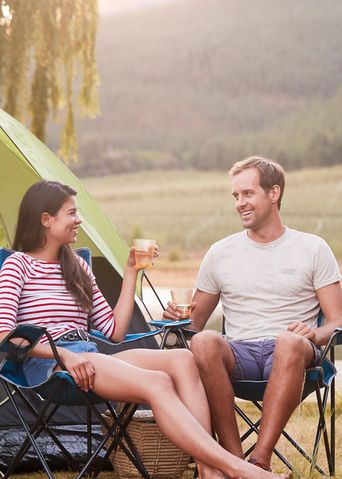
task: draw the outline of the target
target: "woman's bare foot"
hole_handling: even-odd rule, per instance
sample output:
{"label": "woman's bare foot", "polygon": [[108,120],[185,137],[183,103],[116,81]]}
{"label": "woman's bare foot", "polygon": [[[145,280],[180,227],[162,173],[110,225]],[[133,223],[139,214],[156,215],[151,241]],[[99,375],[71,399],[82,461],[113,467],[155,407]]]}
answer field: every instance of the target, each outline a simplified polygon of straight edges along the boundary
{"label": "woman's bare foot", "polygon": [[198,478],[201,479],[230,479],[228,478],[227,478],[219,471],[202,464],[197,464],[198,470]]}
{"label": "woman's bare foot", "polygon": [[234,471],[229,473],[232,479],[290,479],[293,473],[289,472],[280,474],[269,472],[246,461],[237,461],[233,466]]}

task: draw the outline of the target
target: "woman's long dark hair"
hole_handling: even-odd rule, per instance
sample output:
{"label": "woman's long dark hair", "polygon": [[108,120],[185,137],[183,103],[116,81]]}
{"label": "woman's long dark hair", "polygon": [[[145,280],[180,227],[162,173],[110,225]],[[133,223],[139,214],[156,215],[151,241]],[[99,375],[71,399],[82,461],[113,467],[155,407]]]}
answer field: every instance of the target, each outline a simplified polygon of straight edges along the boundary
{"label": "woman's long dark hair", "polygon": [[[45,212],[52,216],[56,215],[66,200],[72,196],[78,194],[72,188],[59,182],[42,180],[34,184],[28,189],[23,198],[20,205],[16,230],[13,246],[14,250],[25,252],[31,252],[44,246],[46,242],[45,232],[41,222],[41,215]],[[92,306],[92,286],[90,278],[77,259],[70,246],[67,244],[60,246],[58,257],[67,289],[71,292],[80,307],[89,313]]]}

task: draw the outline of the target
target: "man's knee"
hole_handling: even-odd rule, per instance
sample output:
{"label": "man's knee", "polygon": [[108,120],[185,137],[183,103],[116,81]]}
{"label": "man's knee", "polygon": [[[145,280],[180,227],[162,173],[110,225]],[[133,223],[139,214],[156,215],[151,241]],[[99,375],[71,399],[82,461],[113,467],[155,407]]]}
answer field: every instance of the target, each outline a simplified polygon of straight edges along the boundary
{"label": "man's knee", "polygon": [[313,351],[312,347],[307,339],[300,335],[285,331],[280,334],[277,338],[275,344],[275,356],[282,359],[287,361],[296,362],[301,359],[305,359],[309,356],[313,355]]}
{"label": "man's knee", "polygon": [[217,332],[208,330],[209,331],[204,331],[197,334],[192,338],[190,347],[193,354],[195,358],[197,364],[203,364],[207,365],[213,362],[217,365],[220,360],[223,360],[229,349],[228,345],[221,335]]}

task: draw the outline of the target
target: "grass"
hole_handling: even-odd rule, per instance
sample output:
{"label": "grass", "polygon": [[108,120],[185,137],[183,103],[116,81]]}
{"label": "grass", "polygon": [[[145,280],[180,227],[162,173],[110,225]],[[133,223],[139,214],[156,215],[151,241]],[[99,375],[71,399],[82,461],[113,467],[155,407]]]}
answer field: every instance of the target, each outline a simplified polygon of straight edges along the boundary
{"label": "grass", "polygon": [[[241,229],[241,223],[235,211],[230,192],[230,178],[221,172],[186,171],[155,171],[124,175],[109,176],[84,180],[87,189],[99,202],[110,219],[114,222],[125,239],[129,242],[137,230],[142,236],[156,238],[161,248],[161,260],[169,261],[170,252],[176,260],[172,262],[173,266],[179,261],[186,260],[193,261],[193,257],[201,256],[212,242]],[[342,259],[342,216],[340,206],[342,202],[342,165],[329,168],[309,169],[287,173],[287,183],[281,212],[285,223],[290,227],[321,235],[328,241],[337,257]]]}
{"label": "grass", "polygon": [[[297,409],[290,420],[286,430],[297,439],[300,444],[310,453],[315,433],[315,430],[318,418],[314,402],[305,401]],[[278,443],[278,447],[295,466],[296,472],[294,478],[299,477],[309,479],[317,479],[322,477],[317,473],[310,475],[308,463],[282,437]],[[342,395],[337,395],[336,408],[336,479],[342,479]],[[46,477],[43,473],[31,473],[11,476],[14,479],[42,479]],[[255,420],[258,416],[255,408],[251,403],[239,403],[250,416]],[[274,455],[272,463],[272,467],[275,472],[285,471],[285,467]],[[324,456],[324,450],[323,443],[321,442],[318,459],[321,466],[326,470],[326,462]],[[62,472],[58,472],[55,477],[58,479],[70,479],[74,477],[76,473]],[[101,479],[118,479],[118,475],[108,472],[102,472],[98,477]],[[182,479],[191,479],[193,475],[193,468],[189,467],[185,472]],[[240,419],[239,424],[240,432],[244,432],[246,427]],[[254,435],[249,439],[255,439]],[[247,445],[252,441],[251,440],[245,444]]]}

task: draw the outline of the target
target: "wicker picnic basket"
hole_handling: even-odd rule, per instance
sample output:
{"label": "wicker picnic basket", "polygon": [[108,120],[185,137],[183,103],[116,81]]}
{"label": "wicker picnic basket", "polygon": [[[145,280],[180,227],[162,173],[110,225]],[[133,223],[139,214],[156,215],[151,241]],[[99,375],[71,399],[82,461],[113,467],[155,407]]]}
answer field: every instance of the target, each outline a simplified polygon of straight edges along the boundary
{"label": "wicker picnic basket", "polygon": [[[161,432],[153,417],[152,410],[137,410],[127,428],[129,434],[151,479],[180,479],[190,461],[190,456],[179,449],[166,438]],[[118,474],[121,479],[138,478],[142,477],[141,475],[120,448],[117,448],[111,453],[110,458],[114,469]],[[105,415],[106,419],[109,420],[109,416]]]}

